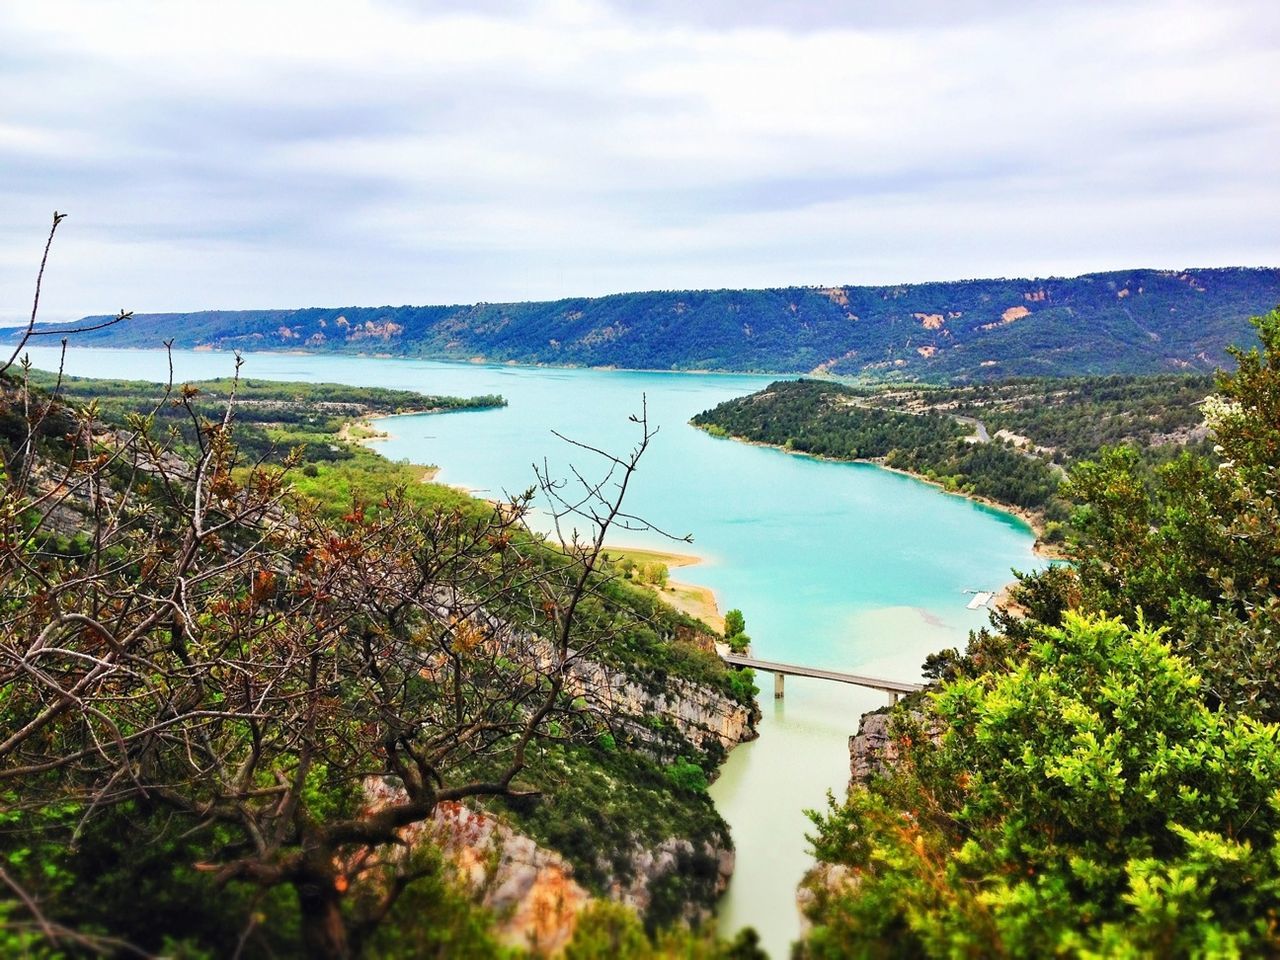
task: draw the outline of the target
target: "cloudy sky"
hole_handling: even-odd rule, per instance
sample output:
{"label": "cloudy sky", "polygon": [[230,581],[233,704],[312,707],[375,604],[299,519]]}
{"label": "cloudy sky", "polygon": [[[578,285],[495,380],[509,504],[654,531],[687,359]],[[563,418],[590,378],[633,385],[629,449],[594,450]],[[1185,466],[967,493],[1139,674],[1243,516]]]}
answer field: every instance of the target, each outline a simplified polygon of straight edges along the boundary
{"label": "cloudy sky", "polygon": [[0,14],[0,320],[25,316],[41,244],[54,208],[66,212],[47,279],[46,320],[107,311],[516,300],[649,289],[895,282],[982,276],[1052,275],[1131,266],[1280,265],[1280,4],[1273,0],[1163,2],[702,0],[594,0],[414,2],[410,0],[5,0]]}

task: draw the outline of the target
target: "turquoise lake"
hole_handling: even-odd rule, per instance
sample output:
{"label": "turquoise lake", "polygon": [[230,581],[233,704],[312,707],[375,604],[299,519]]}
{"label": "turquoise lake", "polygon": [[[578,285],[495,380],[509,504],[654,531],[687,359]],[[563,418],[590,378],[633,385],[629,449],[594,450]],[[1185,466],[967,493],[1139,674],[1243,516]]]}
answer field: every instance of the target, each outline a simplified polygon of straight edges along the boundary
{"label": "turquoise lake", "polygon": [[[1020,520],[872,465],[824,462],[709,436],[687,425],[689,417],[728,398],[753,392],[776,378],[552,369],[391,359],[246,353],[242,376],[279,380],[327,381],[461,395],[501,393],[510,404],[501,410],[393,418],[379,423],[394,436],[376,446],[386,456],[440,465],[440,479],[494,498],[534,484],[533,463],[547,461],[555,475],[567,476],[570,463],[592,476],[600,465],[554,437],[550,430],[618,452],[628,451],[639,437],[629,419],[647,401],[650,424],[661,428],[638,472],[627,508],[675,534],[693,534],[692,545],[667,542],[653,534],[619,534],[612,542],[699,554],[705,562],[673,572],[677,579],[713,587],[722,610],[741,607],[758,657],[915,681],[926,654],[947,646],[963,647],[968,631],[986,623],[986,612],[966,610],[967,589],[995,589],[1012,579],[1009,570],[1037,568],[1031,532]],[[784,701],[773,700],[771,677],[761,676],[763,718],[760,739],[734,750],[712,792],[739,848],[736,874],[719,912],[724,933],[753,924],[773,957],[786,957],[801,928],[794,891],[807,865],[805,808],[823,808],[827,790],[841,794],[848,780],[847,738],[856,730],[859,714],[886,703],[885,695],[822,681],[790,678]],[[161,352],[80,349],[68,352],[67,373],[85,376],[163,379],[169,362]],[[173,363],[178,380],[230,375],[233,361],[226,353],[176,352]],[[56,365],[56,350],[31,349],[37,367]]]}

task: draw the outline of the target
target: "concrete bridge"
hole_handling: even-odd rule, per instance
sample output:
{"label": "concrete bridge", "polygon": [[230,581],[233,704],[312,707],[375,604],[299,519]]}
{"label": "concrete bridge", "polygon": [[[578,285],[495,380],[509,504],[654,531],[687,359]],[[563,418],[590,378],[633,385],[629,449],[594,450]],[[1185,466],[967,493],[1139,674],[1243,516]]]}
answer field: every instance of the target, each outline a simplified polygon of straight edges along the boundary
{"label": "concrete bridge", "polygon": [[923,684],[884,679],[831,670],[764,660],[733,653],[722,654],[722,659],[729,666],[750,668],[774,674],[774,699],[784,698],[784,676],[801,676],[855,685],[888,693],[895,704],[901,695],[925,689]]}

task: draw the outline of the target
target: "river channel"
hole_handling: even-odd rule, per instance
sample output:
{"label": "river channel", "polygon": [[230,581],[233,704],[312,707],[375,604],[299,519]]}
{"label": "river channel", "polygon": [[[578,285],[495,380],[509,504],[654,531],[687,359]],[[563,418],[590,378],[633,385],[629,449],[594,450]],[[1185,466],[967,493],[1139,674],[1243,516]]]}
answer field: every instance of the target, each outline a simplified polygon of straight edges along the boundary
{"label": "river channel", "polygon": [[[535,461],[564,477],[571,462],[589,474],[599,465],[553,436],[551,430],[621,453],[639,438],[629,418],[647,404],[649,420],[660,431],[641,464],[628,508],[675,534],[693,534],[693,544],[672,544],[651,533],[618,537],[620,542],[699,554],[705,562],[673,572],[678,579],[712,587],[722,608],[742,608],[757,657],[908,680],[919,679],[921,662],[934,649],[963,645],[968,631],[985,623],[985,612],[966,610],[967,589],[995,589],[1010,579],[1010,568],[1035,568],[1032,533],[1020,520],[871,465],[824,462],[709,436],[687,425],[691,416],[725,399],[759,390],[769,377],[554,369],[359,357],[246,353],[243,376],[277,380],[326,381],[458,395],[501,393],[509,406],[491,411],[396,417],[379,424],[393,435],[377,446],[387,457],[440,465],[439,479],[494,497],[531,486]],[[801,927],[794,894],[808,860],[804,809],[823,808],[828,790],[840,795],[848,780],[847,742],[862,712],[884,704],[885,695],[818,680],[788,678],[784,700],[773,700],[771,678],[761,674],[761,738],[733,751],[711,793],[736,838],[737,871],[719,910],[723,933],[754,925],[772,957],[785,958]],[[161,380],[168,372],[164,353],[84,348],[68,352],[68,374]],[[230,375],[233,359],[226,353],[175,352],[176,377],[185,380]],[[54,350],[32,349],[37,367],[56,363]]]}

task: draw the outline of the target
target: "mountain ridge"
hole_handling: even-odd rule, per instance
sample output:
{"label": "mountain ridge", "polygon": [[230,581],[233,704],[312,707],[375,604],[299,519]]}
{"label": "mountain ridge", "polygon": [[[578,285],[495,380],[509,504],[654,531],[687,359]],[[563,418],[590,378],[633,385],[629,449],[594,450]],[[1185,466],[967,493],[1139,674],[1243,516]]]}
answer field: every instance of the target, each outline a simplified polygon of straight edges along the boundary
{"label": "mountain ridge", "polygon": [[296,350],[573,366],[784,373],[828,373],[877,379],[984,380],[1023,375],[1143,373],[1212,369],[1228,362],[1227,345],[1256,342],[1247,318],[1280,304],[1280,268],[1122,269],[1073,277],[979,279],[892,285],[653,291],[542,301],[411,306],[337,307],[140,314],[127,323],[77,336],[78,344],[153,348],[171,337],[182,348]]}

